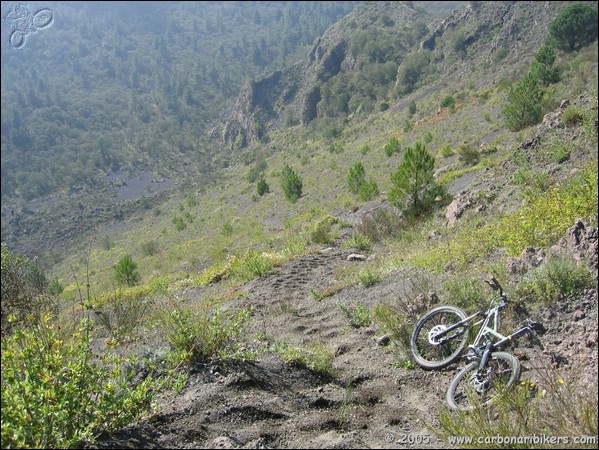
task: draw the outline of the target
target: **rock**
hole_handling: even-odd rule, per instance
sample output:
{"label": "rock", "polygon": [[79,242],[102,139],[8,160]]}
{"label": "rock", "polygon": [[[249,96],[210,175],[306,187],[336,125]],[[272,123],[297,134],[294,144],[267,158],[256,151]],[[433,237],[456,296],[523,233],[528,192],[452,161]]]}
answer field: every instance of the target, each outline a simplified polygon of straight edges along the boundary
{"label": "rock", "polygon": [[215,449],[231,449],[236,448],[236,445],[232,439],[228,437],[224,436],[219,436],[212,441],[210,448]]}
{"label": "rock", "polygon": [[546,253],[543,249],[530,247],[525,249],[520,258],[508,258],[507,269],[509,274],[514,275],[523,275],[533,268],[539,267],[546,257]]}
{"label": "rock", "polygon": [[580,263],[586,263],[597,278],[598,264],[598,233],[597,228],[593,228],[585,226],[581,219],[577,219],[573,227],[567,230],[565,235],[556,245],[551,248],[551,255],[571,257]]}
{"label": "rock", "polygon": [[364,255],[355,253],[351,253],[353,254],[348,255],[346,259],[349,261],[364,261],[368,258]]}
{"label": "rock", "polygon": [[447,208],[446,211],[445,216],[447,220],[445,225],[448,227],[454,227],[457,221],[463,214],[466,209],[472,207],[473,203],[472,199],[462,195],[460,195],[454,199]]}
{"label": "rock", "polygon": [[390,336],[387,334],[376,339],[375,341],[378,346],[385,346],[389,344],[391,339],[390,340]]}

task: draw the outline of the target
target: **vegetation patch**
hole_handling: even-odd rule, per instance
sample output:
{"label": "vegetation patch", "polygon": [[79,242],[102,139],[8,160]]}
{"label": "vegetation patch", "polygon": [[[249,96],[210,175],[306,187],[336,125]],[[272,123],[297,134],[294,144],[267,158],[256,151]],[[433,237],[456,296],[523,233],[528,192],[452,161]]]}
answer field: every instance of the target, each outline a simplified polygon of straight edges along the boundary
{"label": "vegetation patch", "polygon": [[371,322],[372,318],[372,314],[370,308],[361,302],[357,302],[354,307],[350,307],[342,303],[338,303],[338,307],[347,319],[348,319],[350,327],[357,328],[368,326]]}
{"label": "vegetation patch", "polygon": [[333,363],[335,358],[334,352],[329,349],[318,341],[307,347],[303,347],[293,346],[286,342],[282,341],[275,343],[274,348],[275,353],[279,354],[286,363],[294,366],[306,368],[319,375],[326,377],[334,377]]}
{"label": "vegetation patch", "polygon": [[164,308],[158,316],[157,323],[165,335],[167,341],[171,347],[175,361],[196,362],[204,362],[219,359],[252,359],[253,355],[245,351],[245,346],[242,339],[247,322],[251,319],[253,311],[251,307],[245,307],[230,311],[217,308],[202,307],[195,309],[172,302]]}
{"label": "vegetation patch", "polygon": [[498,248],[505,248],[510,255],[519,255],[526,247],[548,247],[556,243],[568,227],[572,226],[577,218],[597,217],[597,163],[593,162],[580,174],[544,192],[535,193],[524,206],[512,213],[507,214],[488,224],[478,227],[471,225],[466,225],[448,242],[436,246],[429,251],[412,255],[411,259],[416,265],[440,271],[450,265],[455,269],[464,269],[470,264],[485,257]]}
{"label": "vegetation patch", "polygon": [[577,265],[575,260],[567,258],[554,257],[538,268],[528,273],[524,280],[519,283],[516,290],[516,294],[521,300],[527,303],[531,301],[538,301],[552,304],[569,296],[582,289],[593,286],[593,279],[589,271],[586,267]]}
{"label": "vegetation patch", "polygon": [[[463,441],[459,446],[465,448],[596,448],[598,410],[597,405],[597,386],[582,388],[575,378],[565,379],[555,370],[548,369],[533,381],[524,381],[513,389],[503,390],[490,408],[480,407],[473,411],[456,413],[445,410],[439,415],[439,426],[431,427],[434,433],[445,439],[457,436],[471,437],[471,442]],[[561,442],[535,442],[532,438],[543,436],[561,437]],[[574,437],[582,438],[579,443],[574,444]],[[505,441],[499,442],[497,437],[503,437]],[[593,438],[586,441],[584,437]],[[510,438],[515,441],[509,443]]]}
{"label": "vegetation patch", "polygon": [[150,376],[141,381],[133,382],[137,372],[131,368],[136,366],[135,360],[105,353],[99,361],[91,348],[92,323],[84,319],[72,335],[67,335],[54,323],[52,317],[48,316],[38,324],[28,329],[20,329],[2,341],[2,447],[7,448],[79,448],[86,442],[92,440],[102,432],[121,428],[149,410],[154,396],[165,383]]}

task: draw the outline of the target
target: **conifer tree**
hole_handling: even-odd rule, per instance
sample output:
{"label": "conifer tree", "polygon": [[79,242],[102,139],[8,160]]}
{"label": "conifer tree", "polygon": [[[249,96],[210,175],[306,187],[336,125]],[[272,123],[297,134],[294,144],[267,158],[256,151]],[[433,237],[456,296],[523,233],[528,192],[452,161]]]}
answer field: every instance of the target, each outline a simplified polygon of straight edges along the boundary
{"label": "conifer tree", "polygon": [[120,283],[126,284],[128,286],[132,286],[136,284],[140,281],[140,275],[137,269],[137,263],[135,263],[130,255],[126,255],[120,259],[115,267],[115,276],[116,280]]}
{"label": "conifer tree", "polygon": [[513,131],[517,131],[534,124],[538,123],[542,118],[541,100],[543,95],[542,91],[539,87],[536,78],[533,74],[529,73],[525,78],[517,83],[510,91],[508,95],[508,104],[503,112],[505,122],[509,129]]}
{"label": "conifer tree", "polygon": [[364,183],[366,181],[365,170],[361,162],[356,162],[349,170],[348,181],[349,189],[352,193],[357,194],[360,192],[361,187]]}
{"label": "conifer tree", "polygon": [[445,189],[434,180],[434,171],[435,159],[426,150],[425,146],[417,142],[414,148],[408,147],[405,153],[404,158],[397,171],[391,176],[392,187],[389,193],[389,201],[408,216],[417,216],[430,211],[433,207],[437,199],[445,197]]}
{"label": "conifer tree", "polygon": [[303,188],[303,183],[301,177],[288,165],[286,165],[282,173],[282,184],[283,190],[287,199],[293,203],[294,203],[301,197]]}

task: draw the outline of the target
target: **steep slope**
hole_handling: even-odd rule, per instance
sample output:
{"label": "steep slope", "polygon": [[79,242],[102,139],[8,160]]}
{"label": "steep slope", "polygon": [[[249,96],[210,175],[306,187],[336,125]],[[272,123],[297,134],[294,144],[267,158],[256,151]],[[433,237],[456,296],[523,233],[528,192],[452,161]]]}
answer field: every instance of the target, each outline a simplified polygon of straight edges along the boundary
{"label": "steep slope", "polygon": [[[552,20],[566,5],[559,2],[496,2],[476,3],[454,11],[443,20],[436,20],[424,10],[414,7],[411,2],[371,2],[360,5],[315,41],[307,61],[285,70],[275,72],[264,79],[248,83],[230,111],[222,135],[226,142],[238,147],[246,146],[252,139],[265,140],[266,131],[288,124],[301,123],[306,124],[319,117],[357,112],[349,106],[372,110],[375,102],[405,95],[425,84],[438,89],[451,80],[466,78],[481,67],[497,66],[500,70],[490,71],[488,78],[475,77],[471,80],[480,89],[490,86],[506,73],[504,68],[509,60],[510,70],[515,72],[530,63],[534,50],[541,46]],[[323,87],[336,81],[373,76],[373,69],[382,63],[391,64],[398,72],[392,77],[380,80],[369,80],[374,84],[388,85],[382,95],[371,95],[352,102],[352,93],[342,92],[324,98]],[[378,35],[384,36],[385,45],[375,39]],[[427,67],[415,62],[424,59]],[[369,42],[364,35],[374,36]],[[341,96],[349,97],[339,102]]]}

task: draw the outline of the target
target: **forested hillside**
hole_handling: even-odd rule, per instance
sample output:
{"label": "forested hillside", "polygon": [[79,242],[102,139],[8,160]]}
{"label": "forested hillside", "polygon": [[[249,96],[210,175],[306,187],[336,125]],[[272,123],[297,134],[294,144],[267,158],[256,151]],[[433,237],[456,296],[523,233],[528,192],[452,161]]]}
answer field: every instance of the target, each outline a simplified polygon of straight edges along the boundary
{"label": "forested hillside", "polygon": [[[98,187],[105,176],[121,170],[151,165],[153,171],[163,174],[186,171],[206,173],[231,157],[207,139],[207,131],[218,119],[222,109],[239,91],[244,82],[297,61],[317,36],[354,7],[355,2],[109,2],[35,2],[30,9],[49,8],[54,16],[50,27],[30,35],[22,48],[12,49],[8,39],[11,23],[3,23],[2,56],[2,201],[16,194],[26,201],[59,190]],[[3,7],[3,18],[11,6],[7,2]]]}

